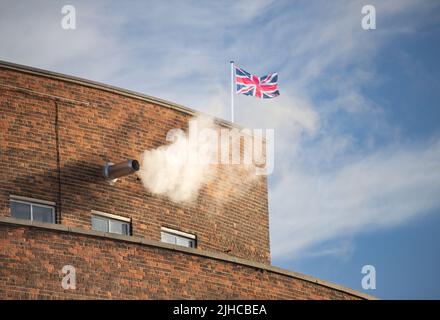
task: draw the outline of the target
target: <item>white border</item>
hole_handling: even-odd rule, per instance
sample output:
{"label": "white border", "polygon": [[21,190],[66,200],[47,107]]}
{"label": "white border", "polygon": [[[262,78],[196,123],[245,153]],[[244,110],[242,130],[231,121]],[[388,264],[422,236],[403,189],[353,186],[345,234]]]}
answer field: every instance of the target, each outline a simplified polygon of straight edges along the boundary
{"label": "white border", "polygon": [[112,214],[107,213],[95,210],[91,210],[91,213],[94,215],[96,215],[109,218],[116,220],[118,220],[126,222],[131,223],[131,218],[129,218]]}
{"label": "white border", "polygon": [[10,195],[10,200],[18,200],[31,202],[37,204],[43,204],[51,206],[56,206],[56,202],[49,201],[38,199],[27,197],[15,195]]}
{"label": "white border", "polygon": [[196,240],[196,236],[192,234],[191,234],[176,230],[165,227],[161,227],[161,231],[176,235],[182,236],[191,239]]}

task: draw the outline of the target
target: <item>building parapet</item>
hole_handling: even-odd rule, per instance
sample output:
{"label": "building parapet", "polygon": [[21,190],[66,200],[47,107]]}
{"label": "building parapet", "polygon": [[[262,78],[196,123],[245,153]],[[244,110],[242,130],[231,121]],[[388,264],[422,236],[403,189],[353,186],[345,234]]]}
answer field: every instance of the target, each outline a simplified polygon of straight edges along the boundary
{"label": "building parapet", "polygon": [[0,224],[43,229],[58,232],[62,232],[80,235],[107,239],[117,241],[121,241],[133,244],[142,245],[173,251],[186,254],[199,256],[204,258],[213,259],[254,268],[264,271],[277,274],[304,281],[352,295],[357,298],[369,300],[378,300],[373,296],[336,284],[310,276],[266,264],[256,262],[219,253],[190,248],[137,237],[107,233],[59,224],[53,224],[24,220],[8,217],[0,217]]}

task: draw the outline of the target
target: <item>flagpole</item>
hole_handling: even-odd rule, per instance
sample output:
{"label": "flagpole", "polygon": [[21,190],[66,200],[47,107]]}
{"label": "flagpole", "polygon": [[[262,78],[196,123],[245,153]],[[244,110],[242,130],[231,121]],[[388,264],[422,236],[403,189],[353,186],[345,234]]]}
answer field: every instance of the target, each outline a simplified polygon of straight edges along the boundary
{"label": "flagpole", "polygon": [[231,122],[234,123],[234,61],[231,60],[230,62],[231,68]]}

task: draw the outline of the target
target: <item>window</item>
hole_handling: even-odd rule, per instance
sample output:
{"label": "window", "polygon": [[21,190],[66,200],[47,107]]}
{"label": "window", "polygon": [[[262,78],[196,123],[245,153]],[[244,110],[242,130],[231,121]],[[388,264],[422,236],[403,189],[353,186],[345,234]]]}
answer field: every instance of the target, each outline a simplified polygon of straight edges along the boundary
{"label": "window", "polygon": [[130,218],[123,217],[115,215],[97,211],[92,210],[92,229],[97,231],[101,231],[103,232],[120,234],[125,235],[130,235],[130,228],[131,222]]}
{"label": "window", "polygon": [[15,218],[48,223],[55,223],[55,203],[42,200],[34,199],[25,197],[17,196],[11,196],[10,203],[11,216]]}
{"label": "window", "polygon": [[194,235],[164,227],[162,227],[161,230],[161,241],[167,243],[174,244],[186,247],[195,248],[196,246],[196,236]]}

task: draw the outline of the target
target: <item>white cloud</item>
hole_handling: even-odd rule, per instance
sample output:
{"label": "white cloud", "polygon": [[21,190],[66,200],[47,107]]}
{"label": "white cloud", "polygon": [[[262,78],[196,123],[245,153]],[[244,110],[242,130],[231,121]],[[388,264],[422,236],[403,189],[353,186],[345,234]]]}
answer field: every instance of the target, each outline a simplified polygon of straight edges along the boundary
{"label": "white cloud", "polygon": [[[428,145],[416,147],[402,146],[376,152],[364,158],[358,159],[329,171],[304,174],[302,168],[294,166],[289,167],[289,174],[283,174],[272,190],[272,228],[278,232],[272,234],[273,245],[271,250],[275,256],[295,255],[310,246],[332,238],[351,235],[357,232],[369,231],[375,228],[393,226],[407,221],[414,216],[425,213],[431,209],[440,208],[440,141],[436,141]],[[282,202],[282,209],[278,204]]]}
{"label": "white cloud", "polygon": [[[351,239],[344,239],[344,240],[333,243],[330,245],[325,245],[321,248],[317,250],[309,250],[303,253],[302,257],[306,258],[329,257],[335,257],[339,259],[346,260],[351,257],[355,250],[355,246]],[[284,256],[285,258],[289,258],[288,256]]]}

